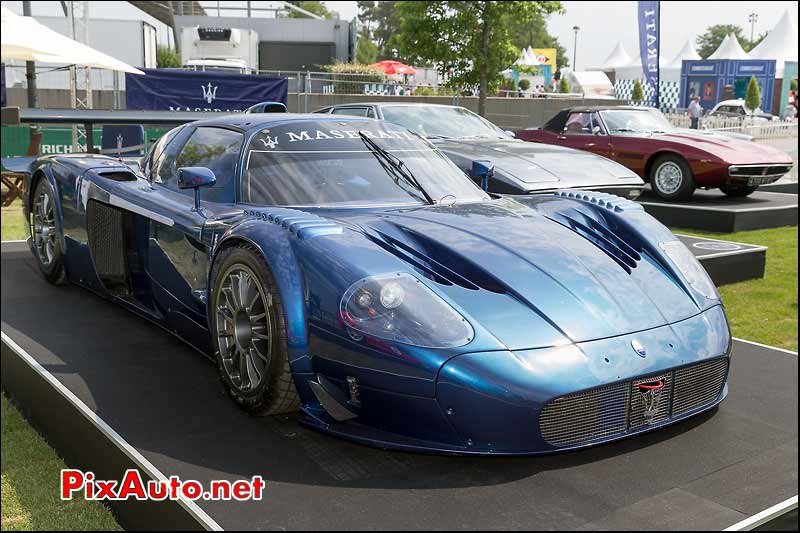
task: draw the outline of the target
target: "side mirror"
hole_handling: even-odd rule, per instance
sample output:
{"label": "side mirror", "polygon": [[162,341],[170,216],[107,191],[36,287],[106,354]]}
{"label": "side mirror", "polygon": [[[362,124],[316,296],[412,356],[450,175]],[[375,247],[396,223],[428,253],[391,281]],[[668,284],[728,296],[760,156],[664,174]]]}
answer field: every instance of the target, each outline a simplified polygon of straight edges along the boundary
{"label": "side mirror", "polygon": [[280,102],[261,102],[252,106],[245,111],[245,113],[286,113],[287,109],[286,105]]}
{"label": "side mirror", "polygon": [[592,129],[592,134],[595,135],[599,135],[601,131],[601,128],[598,126],[594,126]]}
{"label": "side mirror", "polygon": [[513,131],[509,130],[504,130],[504,133],[508,135],[508,136],[512,138],[516,138],[516,135]]}
{"label": "side mirror", "polygon": [[482,160],[472,162],[471,176],[473,180],[480,180],[481,187],[484,191],[488,191],[489,181],[494,176],[494,164],[492,161]]}
{"label": "side mirror", "polygon": [[213,171],[205,167],[182,167],[178,169],[178,175],[177,184],[179,189],[194,189],[194,204],[193,211],[200,211],[200,207],[199,188],[212,186],[217,182]]}

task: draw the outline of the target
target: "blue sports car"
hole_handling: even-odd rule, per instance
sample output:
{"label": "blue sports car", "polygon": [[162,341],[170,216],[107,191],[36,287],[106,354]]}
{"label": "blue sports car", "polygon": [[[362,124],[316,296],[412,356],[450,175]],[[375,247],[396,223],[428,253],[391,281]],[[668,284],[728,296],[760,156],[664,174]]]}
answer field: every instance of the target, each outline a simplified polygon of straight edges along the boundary
{"label": "blue sports car", "polygon": [[558,191],[531,196],[505,197],[487,194],[427,140],[394,124],[356,117],[279,114],[242,114],[186,124],[165,134],[138,165],[105,156],[78,154],[42,157],[33,165],[25,205],[31,233],[31,248],[47,281],[79,284],[160,325],[215,360],[224,386],[236,403],[255,416],[301,410],[304,424],[331,434],[380,447],[462,454],[532,454],[579,448],[659,428],[712,408],[726,397],[731,342],[726,317],[716,289],[701,266],[671,232],[629,200],[600,192]]}

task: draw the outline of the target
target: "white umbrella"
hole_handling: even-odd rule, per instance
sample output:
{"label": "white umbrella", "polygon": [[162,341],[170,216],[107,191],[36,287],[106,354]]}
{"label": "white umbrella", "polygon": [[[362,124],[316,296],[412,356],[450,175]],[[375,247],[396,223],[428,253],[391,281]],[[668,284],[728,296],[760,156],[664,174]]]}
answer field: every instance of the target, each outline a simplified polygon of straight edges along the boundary
{"label": "white umbrella", "polygon": [[3,60],[18,60],[51,63],[70,64],[126,72],[142,75],[145,74],[136,68],[65,36],[39,23],[30,17],[20,17],[4,7],[1,10],[0,42],[1,46],[0,54]]}

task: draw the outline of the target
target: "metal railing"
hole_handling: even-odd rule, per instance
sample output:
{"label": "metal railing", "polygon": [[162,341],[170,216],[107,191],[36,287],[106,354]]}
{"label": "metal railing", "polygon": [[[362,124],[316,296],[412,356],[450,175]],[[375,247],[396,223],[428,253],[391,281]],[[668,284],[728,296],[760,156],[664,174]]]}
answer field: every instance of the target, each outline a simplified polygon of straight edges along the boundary
{"label": "metal railing", "polygon": [[[796,119],[790,121],[784,120],[767,120],[755,117],[736,118],[732,117],[707,117],[702,118],[700,122],[700,128],[705,130],[733,132],[751,135],[755,139],[779,138],[798,137],[798,123]],[[664,114],[675,127],[687,128],[691,125],[688,115],[680,113],[669,113]]]}

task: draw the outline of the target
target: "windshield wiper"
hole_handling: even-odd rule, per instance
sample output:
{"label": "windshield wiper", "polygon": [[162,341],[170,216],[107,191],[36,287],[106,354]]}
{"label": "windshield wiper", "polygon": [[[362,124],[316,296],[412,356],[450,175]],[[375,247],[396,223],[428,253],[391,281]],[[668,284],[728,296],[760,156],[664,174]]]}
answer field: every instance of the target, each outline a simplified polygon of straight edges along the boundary
{"label": "windshield wiper", "polygon": [[435,204],[434,200],[422,186],[404,162],[388,151],[377,144],[362,131],[359,131],[359,135],[365,144],[378,159],[386,162],[397,176],[401,177],[404,181],[421,193],[428,204]]}
{"label": "windshield wiper", "polygon": [[628,128],[615,128],[610,131],[614,132],[635,132],[636,130]]}
{"label": "windshield wiper", "polygon": [[490,134],[475,134],[477,135],[473,135],[463,136],[459,137],[460,140],[477,139],[486,139],[490,138]]}
{"label": "windshield wiper", "polygon": [[439,134],[429,134],[431,135],[426,135],[425,138],[430,139],[436,139],[451,140],[454,138],[451,136]]}

